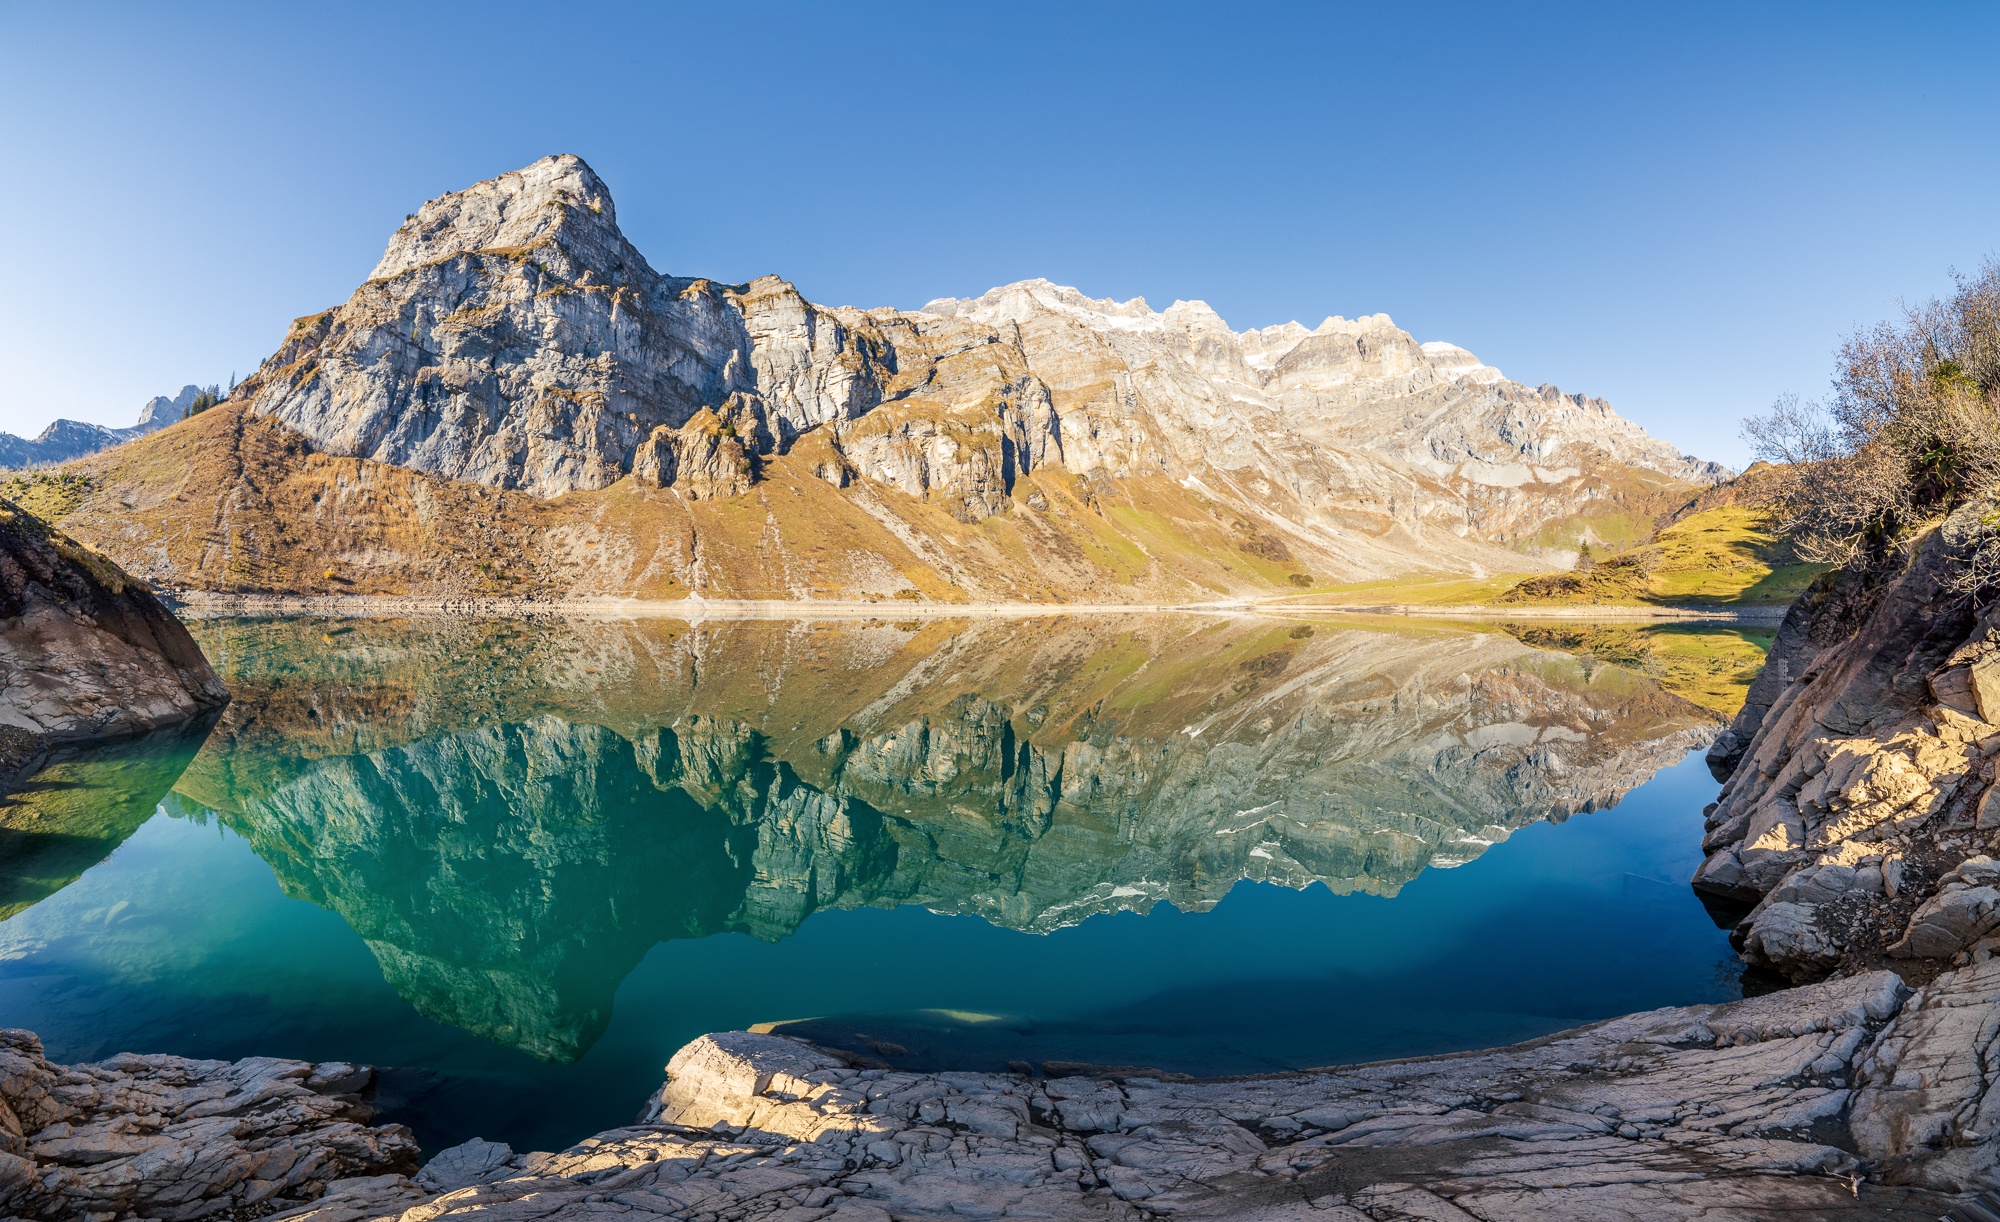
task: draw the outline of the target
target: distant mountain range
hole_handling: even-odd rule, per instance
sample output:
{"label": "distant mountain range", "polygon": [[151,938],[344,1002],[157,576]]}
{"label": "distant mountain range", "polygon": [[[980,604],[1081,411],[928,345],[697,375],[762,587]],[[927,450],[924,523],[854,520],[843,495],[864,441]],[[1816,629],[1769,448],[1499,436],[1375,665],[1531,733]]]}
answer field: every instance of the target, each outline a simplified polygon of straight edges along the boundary
{"label": "distant mountain range", "polygon": [[174,397],[156,396],[142,407],[136,425],[124,428],[114,428],[68,419],[57,419],[31,440],[7,433],[0,433],[0,469],[15,469],[41,466],[70,461],[152,433],[179,420],[204,388],[187,384]]}
{"label": "distant mountain range", "polygon": [[669,597],[1182,600],[1426,573],[1530,572],[1567,567],[1579,542],[1622,544],[1728,471],[1649,436],[1598,399],[1515,383],[1450,343],[1421,344],[1382,315],[1234,332],[1205,304],[1099,300],[1039,279],[907,310],[817,306],[776,276],[737,285],[657,273],[620,232],[607,188],[581,159],[560,155],[427,203],[397,230],[372,274],[342,306],[294,321],[281,347],[213,413],[89,464],[98,491],[71,525],[152,581],[204,589]]}

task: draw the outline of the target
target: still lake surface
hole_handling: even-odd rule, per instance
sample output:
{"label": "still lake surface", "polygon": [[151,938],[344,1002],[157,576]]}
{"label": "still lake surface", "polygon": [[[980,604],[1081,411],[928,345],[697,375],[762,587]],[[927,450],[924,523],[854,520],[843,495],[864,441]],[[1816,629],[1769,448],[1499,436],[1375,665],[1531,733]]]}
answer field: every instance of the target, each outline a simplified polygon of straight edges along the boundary
{"label": "still lake surface", "polygon": [[1497,630],[1167,616],[1016,621],[678,622],[212,619],[193,626],[236,698],[214,727],[59,760],[10,803],[0,941],[0,1024],[36,1029],[61,1061],[129,1051],[361,1060],[385,1067],[376,1102],[434,1150],[474,1135],[547,1150],[633,1118],[674,1050],[701,1032],[769,1023],[901,1067],[991,1068],[1064,1060],[1230,1075],[1491,1046],[1629,1011],[1737,996],[1736,960],[1686,883],[1700,859],[1701,809],[1717,790],[1694,751],[1714,721],[1642,675],[1530,647]]}

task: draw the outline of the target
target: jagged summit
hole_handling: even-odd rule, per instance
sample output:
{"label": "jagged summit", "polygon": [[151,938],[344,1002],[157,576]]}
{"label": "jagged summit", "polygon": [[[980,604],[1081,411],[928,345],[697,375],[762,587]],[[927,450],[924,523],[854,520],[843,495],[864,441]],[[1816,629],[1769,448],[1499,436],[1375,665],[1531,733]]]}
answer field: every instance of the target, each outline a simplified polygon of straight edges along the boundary
{"label": "jagged summit", "polygon": [[43,466],[69,461],[154,432],[181,419],[204,388],[189,383],[175,397],[155,396],[142,406],[135,425],[117,428],[64,418],[56,420],[32,439],[0,432],[0,470]]}
{"label": "jagged summit", "polygon": [[626,242],[616,223],[615,210],[608,188],[581,158],[567,154],[546,157],[526,167],[427,202],[395,232],[369,280],[383,280],[456,255],[479,252],[504,253],[540,250],[552,244],[582,248],[607,270],[620,263],[635,276],[655,276],[641,255]]}

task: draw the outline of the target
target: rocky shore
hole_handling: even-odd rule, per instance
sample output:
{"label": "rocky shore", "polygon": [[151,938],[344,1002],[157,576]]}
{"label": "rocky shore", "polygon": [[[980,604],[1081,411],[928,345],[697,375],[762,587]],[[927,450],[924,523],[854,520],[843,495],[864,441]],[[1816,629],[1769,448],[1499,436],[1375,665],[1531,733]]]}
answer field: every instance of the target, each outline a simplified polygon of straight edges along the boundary
{"label": "rocky shore", "polygon": [[1046,1066],[1010,1074],[900,1072],[780,1035],[715,1033],[682,1048],[638,1122],[552,1154],[475,1141],[436,1154],[419,1170],[408,1131],[369,1123],[365,1068],[255,1059],[229,1064],[130,1055],[88,1066],[51,1066],[30,1034],[0,1036],[0,1210],[22,1217],[386,1220],[665,1217],[727,1222],[782,1214],[795,1222],[979,1217],[1352,1219],[1677,1218],[1933,1218],[1996,1186],[2000,1131],[2000,807],[1991,798],[2000,743],[2000,601],[1954,593],[1977,532],[1955,518],[1904,557],[1823,579],[1787,616],[1764,678],[1709,758],[1724,780],[1695,885],[1723,911],[1743,914],[1734,934],[1747,960],[1792,980],[1792,987],[1740,1001],[1635,1014],[1503,1049],[1262,1077],[1197,1081],[1141,1070]]}
{"label": "rocky shore", "polygon": [[1961,511],[1905,556],[1823,578],[1790,612],[1747,705],[1709,754],[1725,784],[1708,817],[1707,860],[1694,879],[1698,891],[1749,910],[1734,935],[1747,959],[1799,982],[1890,965],[1914,981],[1991,956],[2000,940],[2000,801],[1995,800],[1995,757],[2000,755],[2000,598],[1957,589],[1991,505],[1980,502]]}
{"label": "rocky shore", "polygon": [[418,1145],[403,1126],[368,1126],[373,1111],[360,1097],[373,1084],[374,1071],[366,1066],[253,1058],[232,1063],[125,1054],[94,1064],[67,1066],[47,1062],[40,1041],[28,1031],[0,1030],[0,1214],[14,1218],[111,1220],[258,1217],[290,1204],[315,1199],[349,1176],[411,1170]]}
{"label": "rocky shore", "polygon": [[[258,1203],[298,1222],[644,1218],[861,1222],[962,1217],[1343,1219],[1694,1218],[1936,1219],[1980,1181],[1994,1154],[1990,1067],[2000,964],[1978,964],[1913,991],[1884,971],[1743,1001],[1635,1014],[1511,1048],[1268,1077],[1188,1082],[1135,1072],[1064,1076],[888,1072],[786,1037],[736,1032],[705,1036],[680,1050],[638,1124],[597,1135],[561,1153],[522,1153],[479,1140],[440,1153],[412,1177],[402,1130],[360,1128],[338,1090],[356,1081],[353,1068],[251,1060],[232,1066],[144,1057],[43,1072],[49,1099],[146,1099],[131,1137],[23,1104],[22,1072],[0,1081],[11,1108],[29,1114],[7,1184],[64,1194],[1,1200],[13,1212],[53,1218],[81,1202],[103,1200],[117,1216],[198,1218]],[[219,1143],[195,1156],[196,1126]]]}

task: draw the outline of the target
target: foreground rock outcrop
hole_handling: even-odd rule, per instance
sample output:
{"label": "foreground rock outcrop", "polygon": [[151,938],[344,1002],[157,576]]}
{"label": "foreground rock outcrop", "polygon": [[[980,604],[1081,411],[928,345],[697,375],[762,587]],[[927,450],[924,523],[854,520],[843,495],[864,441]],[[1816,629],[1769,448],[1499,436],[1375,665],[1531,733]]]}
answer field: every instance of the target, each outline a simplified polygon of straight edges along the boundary
{"label": "foreground rock outcrop", "polygon": [[256,1216],[313,1200],[344,1179],[410,1171],[416,1163],[417,1143],[402,1126],[370,1127],[372,1110],[360,1096],[373,1083],[374,1071],[364,1066],[252,1058],[232,1063],[127,1054],[89,1065],[51,1065],[34,1034],[0,1029],[0,1215],[26,1219],[185,1219]]}
{"label": "foreground rock outcrop", "polygon": [[1501,1050],[1260,1078],[1180,1082],[1140,1073],[1069,1076],[884,1072],[778,1036],[723,1032],[683,1047],[638,1125],[603,1133],[564,1152],[518,1155],[497,1143],[473,1142],[438,1155],[414,1181],[391,1176],[341,1186],[291,1218],[328,1222],[374,1219],[821,1218],[850,1222],[957,1217],[1358,1219],[1936,1218],[1993,1165],[1992,1047],[2000,963],[1950,974],[1914,994],[1886,971],[1746,1001],[1633,1015]]}
{"label": "foreground rock outcrop", "polygon": [[227,702],[227,692],[184,627],[142,583],[133,580],[108,559],[8,502],[0,499],[0,781],[12,776],[47,747],[65,742],[138,733],[184,723]]}
{"label": "foreground rock outcrop", "polygon": [[1824,577],[1791,611],[1747,707],[1710,757],[1728,776],[1708,820],[1707,859],[1694,880],[1698,891],[1749,910],[1735,933],[1746,958],[1800,981],[1892,963],[1918,980],[1949,965],[1984,959],[2000,946],[2000,866],[2000,806],[1992,797],[2000,745],[2000,604],[1990,592],[1966,592],[1960,577],[1978,545],[1985,505],[1975,503],[1926,536],[1908,555]]}

